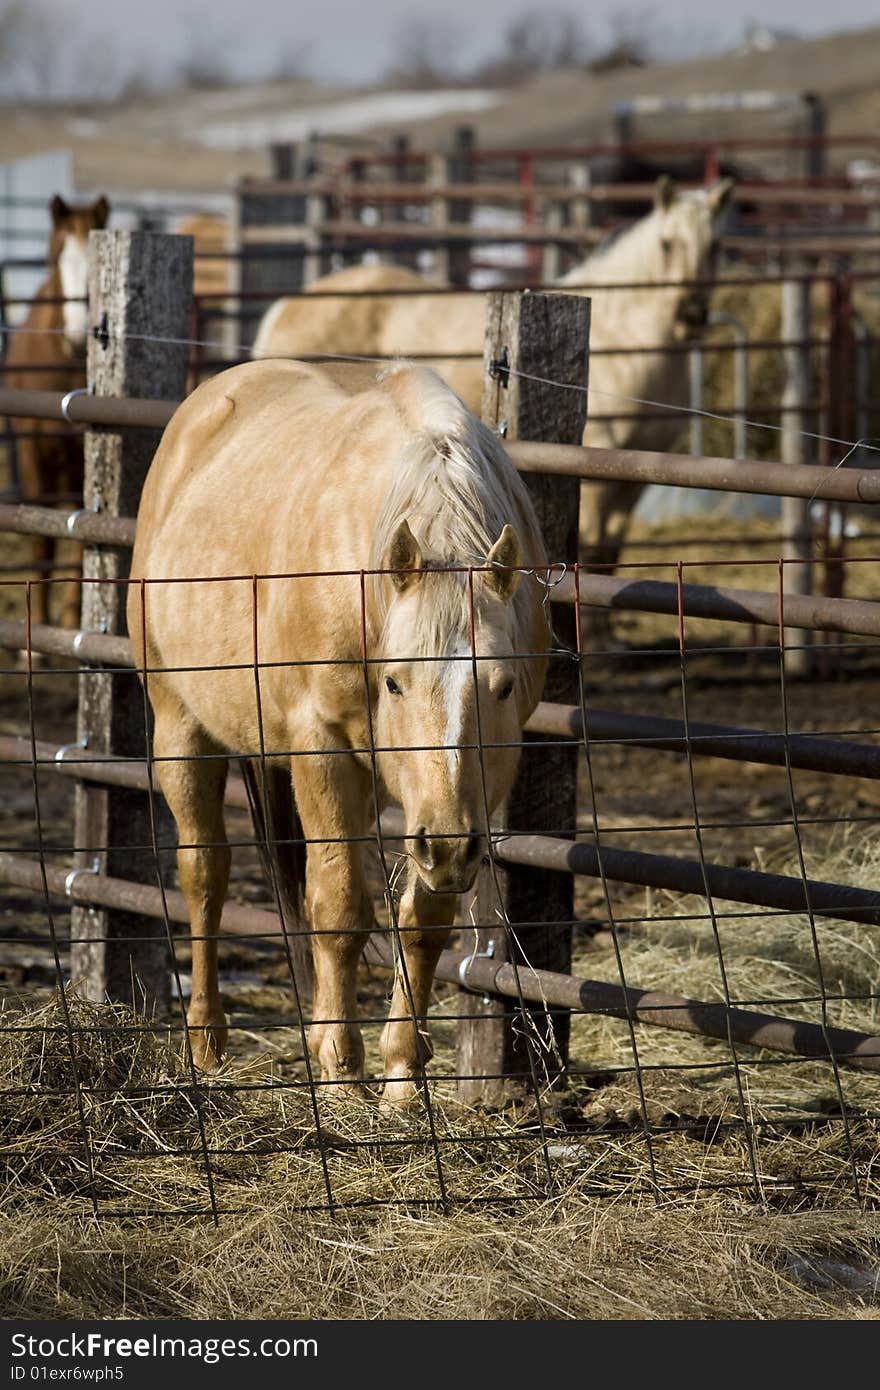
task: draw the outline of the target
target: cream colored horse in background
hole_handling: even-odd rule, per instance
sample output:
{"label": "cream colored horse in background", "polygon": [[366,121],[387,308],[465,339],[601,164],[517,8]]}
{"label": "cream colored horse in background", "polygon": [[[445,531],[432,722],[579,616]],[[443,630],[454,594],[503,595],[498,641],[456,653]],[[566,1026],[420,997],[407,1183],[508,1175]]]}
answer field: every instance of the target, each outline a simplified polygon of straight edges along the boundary
{"label": "cream colored horse in background", "polygon": [[[523,726],[541,695],[549,639],[542,586],[530,570],[547,568],[541,534],[527,492],[498,440],[429,369],[399,363],[385,369],[261,361],[233,368],[202,385],[176,410],[145,481],[138,517],[127,612],[133,650],[147,659],[146,685],[155,717],[156,774],[179,828],[178,867],[192,929],[191,1046],[197,1065],[214,1067],[225,1048],[227,1027],[219,992],[216,936],[228,885],[230,857],[222,817],[228,757],[254,759],[257,787],[266,773],[267,826],[277,841],[307,841],[305,884],[316,984],[309,1043],[325,1080],[357,1087],[363,1076],[363,1047],[357,1023],[356,967],[374,915],[362,856],[380,796],[403,804],[407,858],[398,910],[402,956],[382,1040],[386,1103],[410,1100],[428,1053],[425,1017],[436,961],[449,936],[460,894],[469,890],[486,849],[490,817],[512,787]],[[292,797],[302,825],[282,834],[291,821]]]}
{"label": "cream colored horse in background", "polygon": [[[714,278],[719,227],[734,184],[728,178],[702,190],[678,193],[668,178],[662,178],[657,185],[654,209],[559,280],[559,288],[575,290],[584,285],[592,300],[591,351],[614,351],[616,355],[590,357],[590,415],[627,414],[635,418],[587,424],[583,443],[610,448],[668,449],[682,430],[682,414],[671,409],[665,419],[650,419],[651,409],[640,400],[683,406],[688,402],[688,354],[662,352],[663,348],[696,336],[706,323],[709,293],[689,282]],[[313,283],[305,296],[278,299],[262,318],[252,350],[254,357],[294,357],[325,353],[376,357],[437,354],[432,363],[471,410],[480,412],[485,308],[482,296],[467,293],[438,296],[412,294],[426,285],[422,277],[405,268],[359,266],[333,273]],[[612,566],[618,558],[630,513],[642,489],[637,483],[585,484],[582,490],[580,538],[588,560]],[[372,291],[361,298],[333,298],[335,291]],[[443,354],[475,354],[471,361],[452,360]],[[652,347],[659,351],[632,353],[629,349]],[[633,282],[648,288],[614,289]]]}

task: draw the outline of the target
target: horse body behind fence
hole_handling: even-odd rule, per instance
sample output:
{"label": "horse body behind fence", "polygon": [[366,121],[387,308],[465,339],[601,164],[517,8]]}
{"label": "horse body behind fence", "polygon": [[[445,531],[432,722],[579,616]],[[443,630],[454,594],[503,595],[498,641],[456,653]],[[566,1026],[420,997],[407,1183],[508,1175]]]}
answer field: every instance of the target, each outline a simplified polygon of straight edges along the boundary
{"label": "horse body behind fence", "polygon": [[[70,206],[58,195],[51,200],[52,229],[48,252],[48,276],[38,290],[23,323],[12,333],[3,366],[7,386],[23,390],[67,391],[85,387],[85,356],[87,325],[87,247],[89,231],[105,227],[110,209],[104,197],[86,206]],[[80,506],[83,488],[83,440],[58,421],[19,418],[13,422],[21,487],[25,500],[54,500],[66,494]],[[46,537],[33,537],[32,554],[35,570],[47,581],[55,557],[55,541]],[[79,584],[74,582],[65,587],[62,617],[67,627],[77,624],[79,609]],[[45,623],[48,615],[48,581],[34,586],[31,610],[33,622]]]}
{"label": "horse body behind fence", "polygon": [[[290,362],[260,362],[232,369],[200,387],[176,412],[150,470],[139,513],[128,609],[134,652],[147,666],[146,682],[155,717],[156,770],[180,830],[179,869],[193,929],[192,1045],[198,1063],[211,1066],[224,1050],[226,1026],[218,991],[215,939],[230,871],[221,808],[228,755],[236,753],[289,774],[308,849],[304,886],[316,972],[310,1045],[327,1080],[357,1085],[363,1076],[363,1049],[356,1023],[355,966],[374,917],[362,858],[373,820],[386,797],[402,802],[406,828],[403,886],[397,909],[403,959],[382,1041],[388,1102],[408,1100],[424,1060],[423,1024],[434,967],[454,919],[460,893],[470,888],[487,846],[489,819],[512,785],[522,726],[540,696],[548,643],[542,586],[527,569],[547,563],[528,495],[497,440],[429,369],[398,364],[377,376],[376,368],[318,368]],[[268,828],[285,822],[281,778],[266,779]]]}
{"label": "horse body behind fence", "polygon": [[[658,182],[655,209],[559,280],[559,287],[588,293],[592,299],[590,383],[592,416],[620,415],[628,418],[587,423],[584,443],[608,448],[668,449],[682,429],[680,414],[673,409],[659,421],[650,401],[683,407],[688,401],[687,354],[665,352],[663,348],[699,333],[707,320],[708,291],[691,283],[715,276],[717,233],[733,184],[725,179],[712,187],[678,195],[668,179]],[[355,267],[331,274],[314,283],[306,296],[276,301],[263,317],[253,348],[254,357],[299,356],[319,353],[382,356],[433,353],[433,365],[472,411],[480,411],[485,310],[483,298],[474,294],[422,295],[413,292],[426,284],[416,273],[400,267]],[[581,508],[581,538],[589,559],[613,565],[617,560],[627,521],[641,489],[637,484],[584,484]],[[333,298],[334,291],[369,291],[363,298]],[[456,360],[459,354],[471,354],[471,360]],[[657,352],[629,351],[655,347]]]}

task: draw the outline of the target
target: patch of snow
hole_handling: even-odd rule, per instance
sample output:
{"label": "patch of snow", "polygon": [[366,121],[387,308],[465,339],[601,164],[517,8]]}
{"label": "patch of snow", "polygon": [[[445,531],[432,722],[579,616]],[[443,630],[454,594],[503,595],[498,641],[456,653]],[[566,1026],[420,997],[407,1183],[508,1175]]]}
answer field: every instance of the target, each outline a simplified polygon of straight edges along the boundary
{"label": "patch of snow", "polygon": [[452,112],[479,112],[498,104],[498,93],[480,89],[421,92],[396,92],[378,93],[340,102],[316,103],[294,109],[209,123],[196,135],[199,142],[209,148],[231,150],[262,147],[274,142],[301,141],[316,129],[322,134],[347,133],[382,124],[397,123],[405,124]]}
{"label": "patch of snow", "polygon": [[72,117],[66,121],[66,127],[70,134],[77,137],[90,138],[98,134],[102,128],[101,124],[95,119],[80,117]]}

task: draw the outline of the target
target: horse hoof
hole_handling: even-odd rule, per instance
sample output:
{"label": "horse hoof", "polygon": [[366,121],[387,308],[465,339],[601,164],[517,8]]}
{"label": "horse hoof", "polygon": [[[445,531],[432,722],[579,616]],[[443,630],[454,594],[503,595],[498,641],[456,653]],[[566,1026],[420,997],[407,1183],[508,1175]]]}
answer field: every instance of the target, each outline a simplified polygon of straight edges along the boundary
{"label": "horse hoof", "polygon": [[344,1102],[354,1102],[360,1105],[368,1104],[373,1101],[374,1097],[362,1079],[346,1079],[337,1077],[328,1084],[321,1086],[321,1090],[328,1099]]}
{"label": "horse hoof", "polygon": [[226,1048],[228,1032],[225,1022],[221,1025],[196,1024],[188,1019],[190,1049],[193,1063],[197,1070],[204,1072],[214,1072],[220,1065]]}
{"label": "horse hoof", "polygon": [[413,1109],[420,1098],[421,1089],[417,1082],[408,1077],[397,1080],[386,1080],[384,1087],[380,1104],[380,1113],[389,1117],[400,1116]]}

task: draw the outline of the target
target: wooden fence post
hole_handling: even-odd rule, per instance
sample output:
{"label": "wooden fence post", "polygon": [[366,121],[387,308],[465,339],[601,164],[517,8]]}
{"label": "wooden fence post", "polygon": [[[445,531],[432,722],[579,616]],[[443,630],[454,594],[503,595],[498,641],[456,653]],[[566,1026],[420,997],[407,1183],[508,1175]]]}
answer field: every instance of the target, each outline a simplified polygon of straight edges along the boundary
{"label": "wooden fence post", "polygon": [[[449,182],[449,162],[446,155],[438,153],[430,156],[427,183],[428,188],[436,190],[432,195],[430,203],[431,215],[431,227],[439,236],[445,232],[449,223],[449,199],[445,190]],[[432,253],[432,278],[439,284],[444,285],[450,283],[450,255],[448,246],[436,245]]]}
{"label": "wooden fence post", "polygon": [[[541,278],[543,283],[550,284],[558,280],[562,272],[562,248],[559,242],[546,241],[541,249]],[[565,206],[558,200],[553,200],[545,204],[543,220],[543,229],[548,235],[563,228],[565,220]]]}
{"label": "wooden fence post", "polygon": [[[569,171],[569,181],[575,194],[570,203],[570,223],[572,227],[579,229],[591,228],[595,219],[590,189],[592,182],[591,171],[588,164],[574,164]],[[583,247],[577,247],[577,255],[583,255]]]}
{"label": "wooden fence post", "polygon": [[[812,442],[804,432],[809,429],[817,430],[816,422],[810,421],[804,408],[811,398],[810,347],[805,345],[810,336],[810,282],[802,279],[794,279],[782,283],[781,337],[788,345],[783,350],[783,368],[781,458],[787,464],[809,464],[812,460]],[[807,594],[812,593],[812,530],[809,499],[782,498],[781,515],[784,538],[784,587],[786,593]],[[812,662],[809,647],[811,635],[807,630],[786,629],[783,636],[787,647],[792,646],[786,657],[786,669],[792,674],[806,675]]]}
{"label": "wooden fence post", "polygon": [[[121,230],[90,233],[89,313],[93,331],[88,348],[87,376],[97,395],[174,399],[185,394],[188,357],[187,344],[149,339],[187,339],[191,311],[193,238]],[[120,910],[73,906],[72,936],[81,940],[71,950],[72,982],[91,1000],[115,999],[164,1007],[169,999],[170,966],[163,922]],[[75,812],[76,867],[142,883],[156,884],[149,801],[146,794],[85,781],[77,784]],[[79,678],[78,735],[92,753],[145,757],[145,712],[141,686],[134,671],[84,671]],[[162,432],[143,429],[120,431],[108,429],[86,433],[84,503],[106,516],[135,516],[144,479]],[[84,551],[82,629],[125,635],[126,578],[130,563],[130,549],[88,546]],[[173,821],[161,796],[154,798],[160,844],[175,844]],[[169,868],[174,856],[170,850],[165,857]]]}
{"label": "wooden fence post", "polygon": [[[475,147],[475,132],[473,127],[464,125],[456,127],[453,140],[453,152],[448,165],[449,179],[452,184],[469,184],[474,182],[474,163],[470,157]],[[470,281],[472,251],[470,246],[457,244],[449,250],[449,284],[467,289]],[[467,224],[472,222],[474,205],[471,199],[450,199],[448,207],[448,219],[450,224]]]}
{"label": "wooden fence post", "polygon": [[[590,301],[578,296],[495,292],[488,296],[484,365],[483,419],[511,440],[534,440],[569,444],[581,442],[587,411],[587,392],[566,386],[587,387]],[[558,1074],[568,1060],[569,1014],[555,1014],[555,1048],[547,1050],[550,1020],[540,1005],[528,1008],[539,1045],[522,1026],[516,1001],[485,998],[462,990],[458,1042],[458,1076],[460,1096],[466,1101],[496,1102],[504,1094],[507,1075],[527,1079],[533,1063],[540,1076]],[[502,923],[504,916],[513,927],[520,949],[515,958],[538,968],[570,972],[574,885],[570,875],[517,867],[497,867],[503,903],[499,905],[492,870],[482,870],[473,911],[480,928],[476,938],[466,933],[467,950],[486,951],[491,941],[495,959],[507,959],[508,941]],[[539,736],[527,736],[517,780],[504,812],[503,823],[512,830],[568,836],[576,826],[578,746],[555,745]],[[524,479],[534,502],[550,561],[576,562],[578,551],[579,478],[529,474]],[[553,611],[554,638],[574,655],[552,659],[543,698],[564,703],[579,702],[574,610],[560,607]],[[506,386],[489,373],[491,364],[505,359],[511,368]],[[517,376],[518,371],[562,385]]]}

